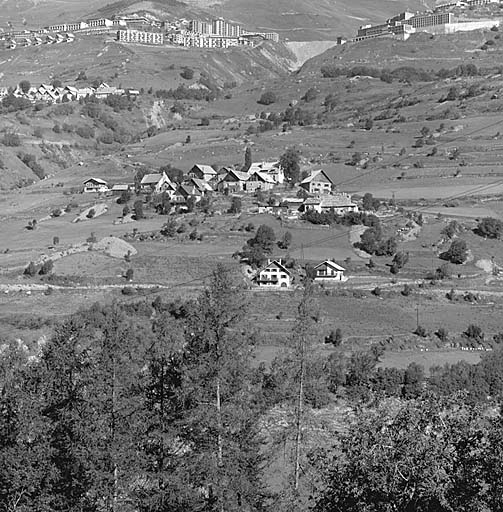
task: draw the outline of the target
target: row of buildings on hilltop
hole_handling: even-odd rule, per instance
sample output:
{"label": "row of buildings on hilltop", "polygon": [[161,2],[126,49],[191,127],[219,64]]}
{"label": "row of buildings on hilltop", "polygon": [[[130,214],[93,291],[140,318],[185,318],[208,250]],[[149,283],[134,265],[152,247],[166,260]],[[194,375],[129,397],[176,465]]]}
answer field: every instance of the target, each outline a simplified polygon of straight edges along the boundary
{"label": "row of buildings on hilltop", "polygon": [[98,87],[77,87],[68,85],[59,87],[47,84],[42,84],[38,87],[32,86],[26,91],[19,85],[12,89],[5,87],[0,87],[0,101],[11,94],[17,98],[23,98],[32,102],[60,103],[64,102],[77,101],[83,98],[92,97],[99,99],[105,99],[110,96],[115,95],[128,95],[134,98],[140,94],[138,90],[129,89],[127,90],[109,85],[105,83],[101,83]]}
{"label": "row of buildings on hilltop", "polygon": [[[227,166],[216,171],[211,165],[197,164],[192,167],[182,183],[173,182],[164,172],[145,174],[139,183],[117,183],[112,186],[100,178],[89,178],[84,182],[83,193],[108,193],[119,195],[125,192],[136,192],[150,195],[167,194],[172,205],[184,208],[189,197],[193,197],[196,203],[206,196],[214,194],[254,194],[258,191],[266,192],[284,190],[285,180],[284,172],[276,162],[260,162],[252,164],[247,173]],[[337,192],[331,179],[323,170],[316,170],[300,182],[299,187],[305,191],[304,197],[286,197],[272,205],[260,205],[254,210],[258,213],[268,212],[284,216],[294,216],[312,209],[319,213],[332,211],[338,215],[358,211],[358,206],[347,193]]]}
{"label": "row of buildings on hilltop", "polygon": [[254,46],[258,40],[266,40],[279,41],[279,35],[274,32],[264,33],[244,30],[242,25],[219,18],[208,21],[182,19],[171,22],[156,20],[151,17],[132,15],[130,16],[119,16],[112,19],[104,18],[50,25],[36,30],[29,30],[9,31],[0,34],[0,38],[3,42],[6,49],[14,49],[18,47],[65,42],[73,42],[76,35],[86,35],[107,34],[114,35],[119,42],[153,45],[163,45],[167,43],[188,47],[209,48],[226,48],[238,46]]}
{"label": "row of buildings on hilltop", "polygon": [[[379,37],[392,37],[406,40],[411,34],[419,32],[426,32],[432,34],[449,34],[457,32],[484,29],[490,29],[501,24],[499,19],[456,19],[453,13],[442,10],[424,13],[419,13],[403,12],[389,19],[384,23],[377,25],[364,25],[359,28],[356,37],[351,41],[356,42]],[[475,0],[478,1],[487,1],[485,0]]]}

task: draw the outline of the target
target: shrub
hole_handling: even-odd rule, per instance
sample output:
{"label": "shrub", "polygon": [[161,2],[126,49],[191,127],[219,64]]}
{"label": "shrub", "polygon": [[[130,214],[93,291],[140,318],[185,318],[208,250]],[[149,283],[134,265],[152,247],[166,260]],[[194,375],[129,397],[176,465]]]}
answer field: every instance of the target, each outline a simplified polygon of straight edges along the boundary
{"label": "shrub", "polygon": [[131,268],[128,268],[125,275],[126,280],[131,281],[133,280],[134,272],[135,271]]}
{"label": "shrub", "polygon": [[341,345],[343,340],[341,328],[336,328],[336,329],[331,331],[327,337],[326,335],[325,340],[324,340],[326,344],[332,344],[336,347]]}
{"label": "shrub", "polygon": [[59,208],[51,211],[51,217],[57,217],[61,216],[62,212]]}
{"label": "shrub", "polygon": [[45,275],[51,273],[54,265],[52,260],[48,259],[49,260],[44,261],[39,271],[40,276],[41,275]]}
{"label": "shrub", "polygon": [[136,291],[134,288],[130,287],[123,287],[121,291],[122,294],[128,296],[133,295],[137,292]]}
{"label": "shrub", "polygon": [[481,236],[494,239],[500,238],[503,232],[503,222],[498,219],[487,217],[480,220],[476,229],[476,233]]}
{"label": "shrub", "polygon": [[104,132],[98,137],[98,141],[104,144],[112,144],[114,141],[114,135],[112,131],[108,130]]}
{"label": "shrub", "polygon": [[257,101],[257,103],[264,105],[269,105],[275,103],[277,100],[276,95],[271,91],[265,91]]}
{"label": "shrub", "polygon": [[75,133],[81,137],[86,139],[93,138],[95,134],[94,130],[92,127],[85,125],[81,126],[79,126],[75,131]]}
{"label": "shrub", "polygon": [[91,243],[96,243],[97,239],[94,232],[91,232],[90,236],[86,239],[86,242]]}
{"label": "shrub", "polygon": [[409,284],[405,284],[403,290],[402,288],[401,294],[404,296],[408,296],[412,293],[413,289]]}
{"label": "shrub", "polygon": [[160,231],[162,235],[167,237],[172,238],[176,235],[177,226],[175,221],[173,220],[168,220],[162,227]]}
{"label": "shrub", "polygon": [[205,117],[203,117],[200,121],[200,126],[208,126],[210,125],[210,121],[209,118]]}
{"label": "shrub", "polygon": [[440,255],[440,258],[448,261],[455,264],[461,264],[465,262],[467,258],[467,245],[465,241],[461,239],[457,239],[452,242],[450,248],[445,252]]}
{"label": "shrub", "polygon": [[313,87],[310,87],[302,97],[301,99],[307,102],[311,102],[315,100],[317,98],[318,94],[317,90]]}
{"label": "shrub", "polygon": [[37,274],[38,270],[38,268],[32,260],[27,267],[25,269],[23,273],[28,276],[31,277],[35,276]]}
{"label": "shrub", "polygon": [[58,134],[61,133],[61,128],[59,124],[55,124],[52,129],[53,132]]}
{"label": "shrub", "polygon": [[470,324],[464,333],[466,337],[472,340],[481,342],[484,338],[484,334],[480,326],[474,324]]}
{"label": "shrub", "polygon": [[53,239],[53,244],[54,246],[59,244],[60,242],[60,240],[58,236],[54,236]]}
{"label": "shrub", "polygon": [[377,287],[372,290],[372,294],[376,296],[381,296],[381,288],[379,287]]}
{"label": "shrub", "polygon": [[5,146],[12,147],[16,147],[21,145],[21,141],[19,135],[16,133],[12,132],[9,132],[5,133],[2,139],[2,144]]}
{"label": "shrub", "polygon": [[94,217],[96,213],[96,211],[94,209],[90,209],[86,215],[87,218],[90,219],[94,218]]}
{"label": "shrub", "polygon": [[420,325],[419,324],[414,332],[417,336],[424,337],[425,337],[428,335],[427,330],[422,326]]}
{"label": "shrub", "polygon": [[185,67],[180,74],[180,76],[186,80],[192,80],[194,76],[194,70],[188,67]]}
{"label": "shrub", "polygon": [[133,206],[135,214],[135,218],[136,220],[140,220],[144,218],[143,206],[143,202],[142,200],[138,200],[136,201],[135,201]]}
{"label": "shrub", "polygon": [[189,237],[190,240],[193,241],[197,240],[198,236],[198,233],[196,229],[194,229],[194,230],[190,232]]}
{"label": "shrub", "polygon": [[233,214],[241,213],[242,207],[242,203],[241,198],[237,196],[233,196],[231,200],[231,204],[228,213]]}
{"label": "shrub", "polygon": [[446,342],[448,338],[448,331],[444,328],[439,328],[435,333],[438,338],[443,342]]}

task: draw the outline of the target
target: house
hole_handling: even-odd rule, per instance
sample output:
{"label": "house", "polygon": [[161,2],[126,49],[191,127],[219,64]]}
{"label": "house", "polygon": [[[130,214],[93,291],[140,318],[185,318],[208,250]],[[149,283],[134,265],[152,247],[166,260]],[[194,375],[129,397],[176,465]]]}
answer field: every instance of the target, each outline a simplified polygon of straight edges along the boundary
{"label": "house", "polygon": [[144,175],[140,183],[140,188],[141,192],[148,193],[153,193],[158,194],[164,192],[174,192],[176,188],[164,171],[163,173],[158,173],[148,174]]}
{"label": "house", "polygon": [[211,185],[207,181],[197,178],[193,177],[191,178],[186,183],[191,187],[193,187],[198,190],[198,192],[202,195],[206,195],[214,191]]}
{"label": "house", "polygon": [[227,173],[217,185],[218,191],[230,193],[235,192],[244,191],[246,187],[246,183],[249,178],[249,174],[245,172],[238,171],[230,169]]}
{"label": "house", "polygon": [[189,197],[194,197],[196,202],[200,201],[203,194],[194,186],[186,183],[182,183],[184,184],[179,185],[176,191],[176,195],[183,198],[185,203]]}
{"label": "house", "polygon": [[319,213],[332,211],[336,214],[341,215],[351,212],[357,212],[358,208],[357,204],[353,202],[350,194],[344,193],[339,193],[332,195],[324,195],[308,198],[303,203],[300,209],[301,211],[305,212],[309,210],[313,210]]}
{"label": "house", "polygon": [[188,175],[191,177],[197,178],[205,181],[209,181],[213,179],[217,176],[217,172],[211,166],[207,165],[199,164],[195,164],[189,172]]}
{"label": "house", "polygon": [[328,176],[323,170],[319,170],[315,171],[311,171],[310,176],[306,177],[299,185],[308,192],[312,194],[317,194],[321,193],[325,194],[329,194],[332,192],[333,184],[332,180]]}
{"label": "house", "polygon": [[253,278],[253,282],[259,287],[276,288],[290,288],[292,284],[292,275],[290,271],[283,266],[281,260],[269,260],[267,266],[259,270]]}
{"label": "house", "polygon": [[248,173],[251,174],[258,171],[268,175],[274,180],[275,184],[283,184],[285,181],[285,176],[283,171],[278,162],[256,162],[251,164],[250,168],[248,169]]}
{"label": "house", "polygon": [[344,276],[345,269],[333,261],[331,260],[327,260],[319,264],[314,267],[314,281],[326,283],[331,282],[342,282],[347,281],[348,277]]}
{"label": "house", "polygon": [[256,171],[249,174],[248,180],[246,182],[244,188],[246,192],[251,193],[255,192],[257,190],[261,190],[265,191],[270,190],[275,187],[275,183],[274,179],[264,172]]}
{"label": "house", "polygon": [[92,177],[83,182],[83,187],[84,185],[83,192],[86,193],[93,193],[108,192],[109,190],[108,183],[101,179]]}

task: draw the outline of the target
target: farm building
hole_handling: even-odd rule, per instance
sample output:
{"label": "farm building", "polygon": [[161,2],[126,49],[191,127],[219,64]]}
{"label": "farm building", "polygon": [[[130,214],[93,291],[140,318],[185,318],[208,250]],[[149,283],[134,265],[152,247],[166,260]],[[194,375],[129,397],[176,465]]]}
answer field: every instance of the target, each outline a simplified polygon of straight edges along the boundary
{"label": "farm building", "polygon": [[115,184],[111,189],[112,194],[115,195],[121,195],[124,193],[130,192],[134,190],[134,184]]}
{"label": "farm building", "polygon": [[331,260],[327,260],[319,264],[314,267],[314,281],[327,283],[328,282],[342,282],[347,281],[348,277],[344,276],[345,269],[333,261]]}
{"label": "farm building", "polygon": [[299,185],[308,192],[312,194],[317,194],[321,193],[325,194],[329,194],[332,192],[333,184],[332,180],[328,176],[323,170],[311,171],[310,176],[306,177]]}
{"label": "farm building", "polygon": [[108,183],[102,179],[96,178],[90,178],[83,182],[83,192],[88,193],[93,193],[108,192],[109,190]]}
{"label": "farm building", "polygon": [[284,172],[277,162],[253,162],[247,172],[251,175],[255,172],[260,172],[265,174],[272,178],[276,184],[283,184],[285,180]]}
{"label": "farm building", "polygon": [[222,192],[241,192],[245,190],[246,186],[246,182],[248,181],[249,177],[248,173],[234,170],[230,169],[228,172],[218,184],[218,190]]}
{"label": "farm building", "polygon": [[332,211],[340,216],[350,212],[357,212],[358,208],[357,204],[353,202],[350,194],[344,193],[338,193],[333,195],[324,195],[315,197],[307,198],[304,202],[301,208],[301,211],[313,210],[319,213]]}
{"label": "farm building", "polygon": [[268,265],[257,272],[253,279],[254,282],[257,286],[271,288],[289,288],[292,284],[292,277],[291,272],[282,265],[281,260],[269,260]]}

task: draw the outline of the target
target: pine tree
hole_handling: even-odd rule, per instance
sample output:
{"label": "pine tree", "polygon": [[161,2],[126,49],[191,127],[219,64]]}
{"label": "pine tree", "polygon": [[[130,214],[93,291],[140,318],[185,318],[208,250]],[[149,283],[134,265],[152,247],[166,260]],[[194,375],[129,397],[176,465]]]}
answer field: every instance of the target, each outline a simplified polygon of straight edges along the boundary
{"label": "pine tree", "polygon": [[252,163],[252,153],[251,148],[252,147],[248,146],[245,151],[244,165],[242,169],[243,172],[248,172],[251,167]]}

